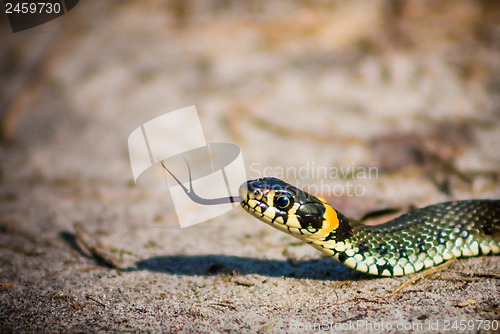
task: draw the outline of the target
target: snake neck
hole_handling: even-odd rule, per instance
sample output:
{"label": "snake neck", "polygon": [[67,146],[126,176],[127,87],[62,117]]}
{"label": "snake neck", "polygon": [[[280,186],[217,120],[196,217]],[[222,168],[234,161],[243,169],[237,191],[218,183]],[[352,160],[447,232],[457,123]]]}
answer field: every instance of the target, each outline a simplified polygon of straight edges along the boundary
{"label": "snake neck", "polygon": [[467,257],[481,255],[500,254],[499,228],[500,218],[500,201],[475,200],[443,203],[426,207],[403,215],[382,225],[372,226],[363,225],[337,211],[338,227],[327,234],[321,236],[305,237],[304,240],[319,250],[350,267],[359,271],[381,276],[402,276],[429,268],[444,262],[454,257]]}
{"label": "snake neck", "polygon": [[[305,235],[300,238],[301,239],[327,255],[333,257],[337,260],[355,269],[359,270],[361,269],[356,267],[365,259],[355,255],[363,251],[368,251],[360,244],[360,238],[366,230],[365,226],[353,219],[349,218],[336,210],[336,218],[338,221],[338,227],[325,235]],[[367,231],[370,235],[370,239],[376,236],[373,232]],[[364,272],[368,270],[360,270]]]}
{"label": "snake neck", "polygon": [[[387,242],[382,242],[381,234],[354,220],[338,212],[339,223],[339,227],[325,236],[314,240],[305,240],[310,244],[321,252],[358,271],[381,276],[398,276],[421,270],[423,266],[415,267],[410,260],[415,260],[412,251],[408,252],[412,259],[408,258],[404,259],[409,254],[401,254],[394,250],[394,246],[388,247]],[[390,234],[384,237],[390,238]]]}

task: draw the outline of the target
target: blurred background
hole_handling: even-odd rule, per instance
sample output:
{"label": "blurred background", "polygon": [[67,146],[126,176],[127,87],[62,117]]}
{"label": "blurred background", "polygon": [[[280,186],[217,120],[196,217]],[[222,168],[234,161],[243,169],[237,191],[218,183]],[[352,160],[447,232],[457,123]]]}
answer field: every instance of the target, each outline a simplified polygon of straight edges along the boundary
{"label": "blurred background", "polygon": [[[67,252],[68,246],[59,236],[62,230],[73,234],[77,222],[112,247],[121,265],[130,265],[144,257],[156,255],[221,253],[242,256],[282,257],[278,250],[269,250],[256,239],[237,249],[230,239],[257,234],[269,243],[279,242],[280,236],[238,210],[206,224],[222,226],[202,238],[184,238],[186,231],[175,228],[177,223],[168,194],[152,194],[133,186],[127,146],[127,135],[142,123],[170,111],[196,104],[208,142],[233,142],[241,147],[249,178],[278,176],[302,187],[315,187],[336,207],[349,216],[360,217],[366,210],[391,206],[424,205],[452,199],[500,198],[500,2],[493,0],[449,0],[299,1],[271,2],[262,0],[240,1],[157,0],[139,1],[82,1],[66,15],[38,27],[12,34],[5,14],[0,20],[0,115],[1,127],[0,162],[0,253],[5,264],[0,273],[4,282],[30,281],[53,276],[61,290],[66,286],[60,272],[79,282],[86,273],[75,274],[66,266],[79,255]],[[337,184],[362,187],[362,194],[335,193],[330,190]],[[311,174],[320,167],[332,172],[354,168],[354,173],[321,177]],[[290,167],[307,169],[307,175],[275,175]],[[362,174],[372,166],[377,174]],[[201,226],[188,230],[195,235]]]}
{"label": "blurred background", "polygon": [[498,170],[498,83],[500,36],[498,4],[494,1],[359,1],[289,2],[271,5],[264,1],[149,1],[143,5],[132,1],[86,2],[60,19],[13,35],[4,17],[1,58],[2,70],[1,93],[2,138],[12,146],[2,145],[5,155],[15,149],[24,151],[24,167],[15,162],[16,173],[29,169],[47,177],[109,179],[113,175],[128,178],[126,137],[139,123],[169,111],[193,104],[197,105],[208,140],[216,142],[234,142],[242,147],[248,165],[255,163],[253,168],[299,166],[309,161],[319,166],[377,166],[382,174],[442,160],[462,172]]}

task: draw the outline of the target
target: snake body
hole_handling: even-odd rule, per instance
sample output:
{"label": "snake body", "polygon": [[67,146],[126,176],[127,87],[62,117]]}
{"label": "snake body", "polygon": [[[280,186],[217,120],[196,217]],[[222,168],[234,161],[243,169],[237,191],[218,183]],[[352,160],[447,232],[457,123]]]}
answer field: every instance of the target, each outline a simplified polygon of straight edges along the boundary
{"label": "snake body", "polygon": [[381,276],[401,276],[417,272],[437,265],[455,257],[455,258],[500,254],[500,200],[470,200],[447,202],[428,206],[402,215],[381,225],[367,226],[345,216],[337,211],[322,198],[314,196],[276,178],[262,178],[250,181],[240,187],[241,206],[254,217],[311,245],[325,254],[358,271]]}
{"label": "snake body", "polygon": [[258,219],[307,243],[344,264],[358,271],[379,276],[402,276],[433,267],[453,258],[500,254],[500,200],[470,200],[446,202],[429,206],[409,212],[381,225],[367,226],[345,216],[333,208],[321,197],[312,195],[276,178],[264,178],[248,181],[239,188],[239,196],[213,199],[201,198],[193,191],[189,166],[189,190],[162,163],[163,167],[176,181],[192,201],[206,206],[239,201],[243,209]]}

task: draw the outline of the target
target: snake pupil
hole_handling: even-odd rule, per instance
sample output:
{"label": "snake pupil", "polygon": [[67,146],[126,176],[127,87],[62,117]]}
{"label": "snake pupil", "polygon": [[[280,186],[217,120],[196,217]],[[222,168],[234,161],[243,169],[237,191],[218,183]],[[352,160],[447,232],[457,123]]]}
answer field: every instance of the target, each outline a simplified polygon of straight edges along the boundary
{"label": "snake pupil", "polygon": [[287,194],[285,194],[277,196],[274,202],[275,206],[281,210],[288,210],[293,204],[293,199],[291,195]]}

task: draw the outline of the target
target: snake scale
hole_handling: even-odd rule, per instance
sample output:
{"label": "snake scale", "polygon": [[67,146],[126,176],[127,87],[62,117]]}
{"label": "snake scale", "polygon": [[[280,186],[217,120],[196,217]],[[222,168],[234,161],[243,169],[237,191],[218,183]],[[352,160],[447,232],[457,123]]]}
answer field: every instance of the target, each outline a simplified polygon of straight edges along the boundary
{"label": "snake scale", "polygon": [[238,201],[243,209],[258,219],[311,245],[325,254],[358,271],[379,276],[402,276],[433,267],[453,258],[500,254],[500,200],[468,200],[447,202],[432,205],[409,212],[381,225],[367,226],[347,217],[333,208],[321,197],[312,195],[276,178],[264,178],[248,181],[240,187],[239,196],[214,199],[205,199],[195,195],[189,175],[189,190],[163,165],[191,199],[200,204],[211,205]]}

